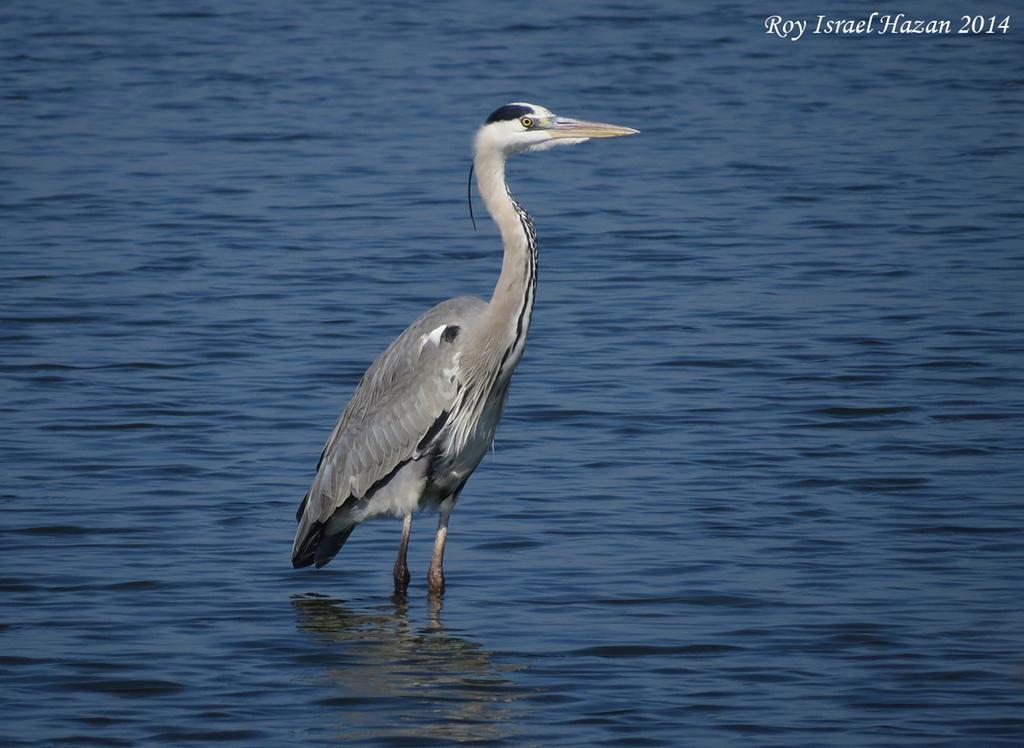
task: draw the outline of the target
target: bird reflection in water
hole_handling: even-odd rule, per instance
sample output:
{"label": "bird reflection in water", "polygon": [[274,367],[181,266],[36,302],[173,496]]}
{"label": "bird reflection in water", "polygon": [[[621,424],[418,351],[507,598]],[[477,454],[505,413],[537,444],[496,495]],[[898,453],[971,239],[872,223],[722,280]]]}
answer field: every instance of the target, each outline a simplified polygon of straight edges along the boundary
{"label": "bird reflection in water", "polygon": [[347,607],[342,601],[324,596],[293,596],[298,629],[323,643],[323,668],[314,678],[324,696],[316,702],[339,733],[345,740],[382,738],[429,737],[452,741],[480,740],[499,741],[513,737],[517,702],[526,691],[504,675],[520,668],[493,663],[493,655],[474,642],[448,633],[441,622],[441,597],[430,596],[424,627],[410,623],[409,606],[404,596],[396,596],[391,603],[360,611]]}

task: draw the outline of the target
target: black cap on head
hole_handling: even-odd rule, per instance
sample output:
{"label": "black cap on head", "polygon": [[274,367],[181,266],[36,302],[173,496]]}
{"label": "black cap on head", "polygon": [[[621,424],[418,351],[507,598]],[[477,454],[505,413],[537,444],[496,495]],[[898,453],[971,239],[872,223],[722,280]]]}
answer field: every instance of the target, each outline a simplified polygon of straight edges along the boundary
{"label": "black cap on head", "polygon": [[533,108],[519,104],[507,104],[494,111],[486,120],[484,124],[489,124],[500,121],[515,120],[523,116],[534,114]]}

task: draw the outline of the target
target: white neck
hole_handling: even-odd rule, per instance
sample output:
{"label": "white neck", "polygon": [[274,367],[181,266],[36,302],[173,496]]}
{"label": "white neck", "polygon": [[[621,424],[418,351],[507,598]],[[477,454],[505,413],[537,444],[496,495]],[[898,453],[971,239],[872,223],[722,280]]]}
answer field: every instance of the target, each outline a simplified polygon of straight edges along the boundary
{"label": "white neck", "polygon": [[490,334],[502,341],[500,345],[509,350],[504,367],[510,373],[521,356],[532,312],[536,280],[536,239],[529,216],[510,196],[505,177],[506,155],[484,137],[478,137],[474,165],[479,192],[487,209],[501,232],[504,250],[502,269],[488,308],[487,321]]}

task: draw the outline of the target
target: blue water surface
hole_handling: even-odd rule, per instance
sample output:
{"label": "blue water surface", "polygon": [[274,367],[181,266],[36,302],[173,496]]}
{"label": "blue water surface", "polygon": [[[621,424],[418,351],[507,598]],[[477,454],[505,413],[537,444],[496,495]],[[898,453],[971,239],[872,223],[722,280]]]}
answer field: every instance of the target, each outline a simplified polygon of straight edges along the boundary
{"label": "blue water surface", "polygon": [[[638,745],[763,746],[1021,745],[1024,740],[1024,37],[1016,15],[1006,35],[807,35],[797,43],[764,34],[766,15],[864,17],[876,7],[642,2],[549,3],[125,2],[12,0],[0,6],[0,742],[6,745]],[[477,203],[478,233],[467,219],[465,184],[474,129],[497,105],[532,100],[563,114],[636,126],[642,135],[519,158],[509,166],[513,190],[538,225],[542,266],[534,326],[494,448],[468,485],[450,526],[444,601],[427,597],[425,579],[434,519],[415,521],[408,599],[391,599],[391,566],[401,525],[387,520],[361,526],[334,562],[319,572],[289,568],[294,515],[330,429],[367,364],[422,310],[451,295],[489,295],[500,267],[500,239]],[[965,12],[1012,14],[1013,7],[908,3],[891,11],[955,21]]]}

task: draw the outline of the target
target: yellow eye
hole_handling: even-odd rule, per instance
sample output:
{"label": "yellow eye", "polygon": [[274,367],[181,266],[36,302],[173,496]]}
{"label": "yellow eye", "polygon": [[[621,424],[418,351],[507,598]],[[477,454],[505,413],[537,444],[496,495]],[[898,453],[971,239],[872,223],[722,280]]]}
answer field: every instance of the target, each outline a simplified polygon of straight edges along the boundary
{"label": "yellow eye", "polygon": [[534,125],[534,121],[531,117],[525,116],[520,119],[520,125],[525,129],[531,129]]}

